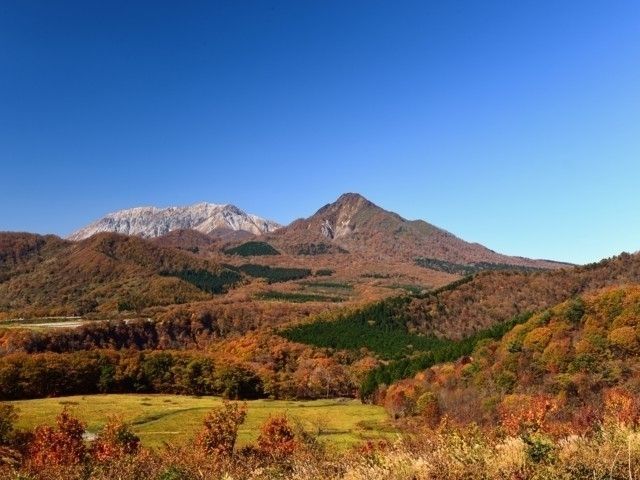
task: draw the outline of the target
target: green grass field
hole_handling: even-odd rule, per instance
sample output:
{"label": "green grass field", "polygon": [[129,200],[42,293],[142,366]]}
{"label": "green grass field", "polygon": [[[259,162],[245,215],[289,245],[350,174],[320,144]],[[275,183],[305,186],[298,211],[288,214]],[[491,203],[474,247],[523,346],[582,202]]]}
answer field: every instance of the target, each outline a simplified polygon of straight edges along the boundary
{"label": "green grass field", "polygon": [[[121,395],[94,395],[39,399],[10,402],[19,409],[18,427],[29,428],[42,424],[52,424],[57,414],[66,406],[76,416],[86,423],[88,432],[95,433],[103,426],[109,415],[117,414],[130,424],[145,446],[152,447],[160,446],[165,442],[175,443],[185,441],[194,436],[201,426],[203,418],[210,409],[221,404],[222,400],[216,397],[194,397],[170,395],[148,395],[125,394]],[[256,440],[260,426],[271,414],[286,413],[289,418],[299,422],[309,432],[320,433],[319,439],[340,449],[347,448],[367,439],[395,437],[396,432],[388,423],[386,414],[381,407],[363,404],[356,400],[348,399],[331,399],[327,400],[301,401],[257,400],[247,402],[248,412],[246,420],[239,431],[239,445],[245,445]]]}

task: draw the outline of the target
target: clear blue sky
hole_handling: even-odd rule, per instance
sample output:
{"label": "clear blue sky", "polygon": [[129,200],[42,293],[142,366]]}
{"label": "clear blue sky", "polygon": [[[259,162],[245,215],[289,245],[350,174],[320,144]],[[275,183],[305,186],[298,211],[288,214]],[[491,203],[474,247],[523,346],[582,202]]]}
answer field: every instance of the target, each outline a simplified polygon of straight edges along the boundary
{"label": "clear blue sky", "polygon": [[640,3],[636,0],[400,1],[352,0],[131,2],[5,0],[0,6],[0,229],[66,234],[107,212],[132,206],[188,204],[200,201],[232,203],[248,211],[283,222],[309,215],[347,190],[359,192],[384,207],[409,218],[421,218],[500,252],[583,263],[640,247]]}

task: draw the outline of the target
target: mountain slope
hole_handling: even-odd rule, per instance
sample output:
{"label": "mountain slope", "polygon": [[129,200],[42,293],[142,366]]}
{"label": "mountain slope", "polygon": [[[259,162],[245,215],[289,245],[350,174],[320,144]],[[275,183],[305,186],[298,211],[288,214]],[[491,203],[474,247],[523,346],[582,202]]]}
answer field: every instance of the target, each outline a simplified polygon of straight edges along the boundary
{"label": "mountain slope", "polygon": [[206,203],[201,203],[190,206],[161,208],[151,207],[139,207],[113,212],[70,235],[68,239],[76,241],[84,239],[101,232],[111,232],[144,237],[158,237],[175,230],[186,230],[190,229],[207,234],[215,233],[219,231],[241,231],[257,234],[272,232],[281,226],[276,223],[247,213],[232,205],[221,205]]}
{"label": "mountain slope", "polygon": [[321,250],[332,251],[341,250],[377,258],[381,260],[392,258],[414,263],[422,259],[442,261],[452,265],[462,266],[476,264],[486,264],[538,268],[556,268],[567,265],[545,260],[538,260],[502,255],[476,243],[469,243],[448,232],[421,220],[409,221],[395,213],[384,210],[358,194],[348,193],[338,198],[336,202],[324,206],[308,219],[300,219],[268,236],[280,247],[292,253],[300,252],[308,245],[325,245]]}
{"label": "mountain slope", "polygon": [[445,289],[436,295],[429,294],[422,298],[413,299],[404,310],[403,315],[410,329],[422,333],[435,334],[458,338],[474,332],[528,311],[536,311],[553,306],[574,296],[606,287],[640,283],[640,254],[625,254],[593,264],[557,270],[534,272],[483,272],[473,277],[470,281],[462,283],[454,288]]}
{"label": "mountain slope", "polygon": [[[382,336],[388,344],[391,332],[403,336],[420,335],[426,338],[462,339],[528,312],[536,312],[568,300],[578,295],[583,295],[604,288],[640,284],[640,254],[624,254],[604,260],[596,264],[557,270],[533,272],[486,272],[462,279],[422,295],[397,297],[385,299],[344,315],[338,315],[333,319],[323,318],[314,323],[308,323],[295,327],[295,341],[323,347],[354,349],[366,348],[376,352],[376,344]],[[412,349],[417,349],[417,340],[409,341]],[[378,332],[380,326],[389,330],[385,335]],[[350,333],[336,336],[340,329]],[[407,346],[402,343],[395,353]]]}
{"label": "mountain slope", "polygon": [[211,288],[203,288],[200,279],[209,287],[217,281],[222,289],[240,279],[240,275],[229,271],[212,262],[197,257],[187,252],[159,246],[148,240],[109,233],[102,233],[78,242],[67,241],[51,236],[43,237],[39,235],[0,233],[0,270],[0,312],[11,312],[30,316],[37,315],[85,314],[93,311],[112,312],[119,310],[135,310],[149,306],[190,302],[211,298]]}
{"label": "mountain slope", "polygon": [[603,408],[613,401],[616,410],[607,413],[625,416],[631,412],[630,407],[637,408],[637,397],[640,392],[640,286],[634,285],[594,291],[579,298],[560,303],[531,317],[528,321],[515,326],[499,340],[480,342],[470,356],[459,362],[434,366],[410,379],[393,384],[386,392],[385,404],[396,413],[410,414],[406,407],[426,392],[435,404],[432,412],[449,415],[453,420],[494,423],[499,416],[504,428],[518,430],[532,421],[528,409],[539,409],[537,421],[545,423],[549,429],[560,431],[572,421],[574,430],[596,426],[606,412]]}

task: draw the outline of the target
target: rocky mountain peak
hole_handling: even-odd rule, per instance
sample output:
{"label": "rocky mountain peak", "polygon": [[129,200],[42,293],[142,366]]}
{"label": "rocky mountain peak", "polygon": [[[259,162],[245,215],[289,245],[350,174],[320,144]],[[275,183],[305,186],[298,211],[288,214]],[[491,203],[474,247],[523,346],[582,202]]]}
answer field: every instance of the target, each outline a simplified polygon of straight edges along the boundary
{"label": "rocky mountain peak", "polygon": [[202,202],[188,206],[176,206],[164,208],[150,207],[139,207],[113,212],[70,235],[70,240],[80,240],[101,232],[111,232],[150,238],[161,236],[175,230],[194,230],[207,234],[220,230],[243,231],[253,234],[259,234],[272,232],[281,227],[278,223],[245,212],[234,205]]}

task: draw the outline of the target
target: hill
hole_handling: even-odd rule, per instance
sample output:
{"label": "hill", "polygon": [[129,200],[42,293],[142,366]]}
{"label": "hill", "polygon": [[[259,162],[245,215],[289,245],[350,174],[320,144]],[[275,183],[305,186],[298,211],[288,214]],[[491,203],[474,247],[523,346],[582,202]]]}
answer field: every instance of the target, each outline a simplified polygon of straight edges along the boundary
{"label": "hill", "polygon": [[150,238],[164,235],[175,230],[195,230],[207,234],[217,234],[224,236],[230,231],[241,231],[256,234],[272,232],[281,226],[276,223],[245,212],[235,206],[226,204],[222,205],[207,203],[199,203],[191,206],[162,208],[150,207],[138,207],[114,212],[69,235],[70,240],[82,240],[101,232],[111,232]]}
{"label": "hill", "polygon": [[[382,400],[397,415],[410,414],[418,398],[426,393],[433,405],[432,411],[462,422],[477,421],[491,423],[500,421],[505,428],[518,430],[523,422],[537,420],[527,415],[527,409],[538,410],[539,421],[545,420],[556,431],[564,428],[575,433],[594,426],[605,414],[608,405],[616,405],[615,415],[622,416],[636,412],[634,407],[640,388],[640,286],[606,288],[556,305],[533,316],[527,321],[515,326],[500,339],[478,343],[471,355],[462,361],[434,366],[411,379],[398,382],[386,391]],[[399,394],[404,400],[398,402]]]}
{"label": "hill", "polygon": [[151,305],[163,305],[203,300],[237,282],[242,278],[240,274],[227,270],[212,262],[178,250],[159,246],[152,242],[141,238],[108,233],[103,233],[76,243],[49,236],[4,233],[0,235],[0,270],[2,277],[0,284],[0,311],[30,315],[39,312],[49,315],[83,314],[94,311],[138,310]]}
{"label": "hill", "polygon": [[507,271],[483,272],[455,286],[411,300],[403,311],[409,330],[425,334],[432,334],[454,338],[461,338],[474,332],[528,311],[536,311],[553,306],[574,296],[608,286],[640,283],[640,254],[624,254],[589,265],[556,270],[519,272]]}
{"label": "hill", "polygon": [[454,360],[470,353],[477,344],[488,338],[498,339],[513,326],[527,320],[531,314],[602,288],[638,284],[640,280],[640,254],[623,254],[596,264],[554,271],[538,272],[488,272],[465,278],[422,295],[386,299],[348,312],[320,318],[283,329],[280,334],[290,340],[320,347],[356,352],[366,349],[382,359],[392,360],[370,372],[361,388],[361,394],[369,398],[378,388],[414,374],[418,371],[440,362]]}

